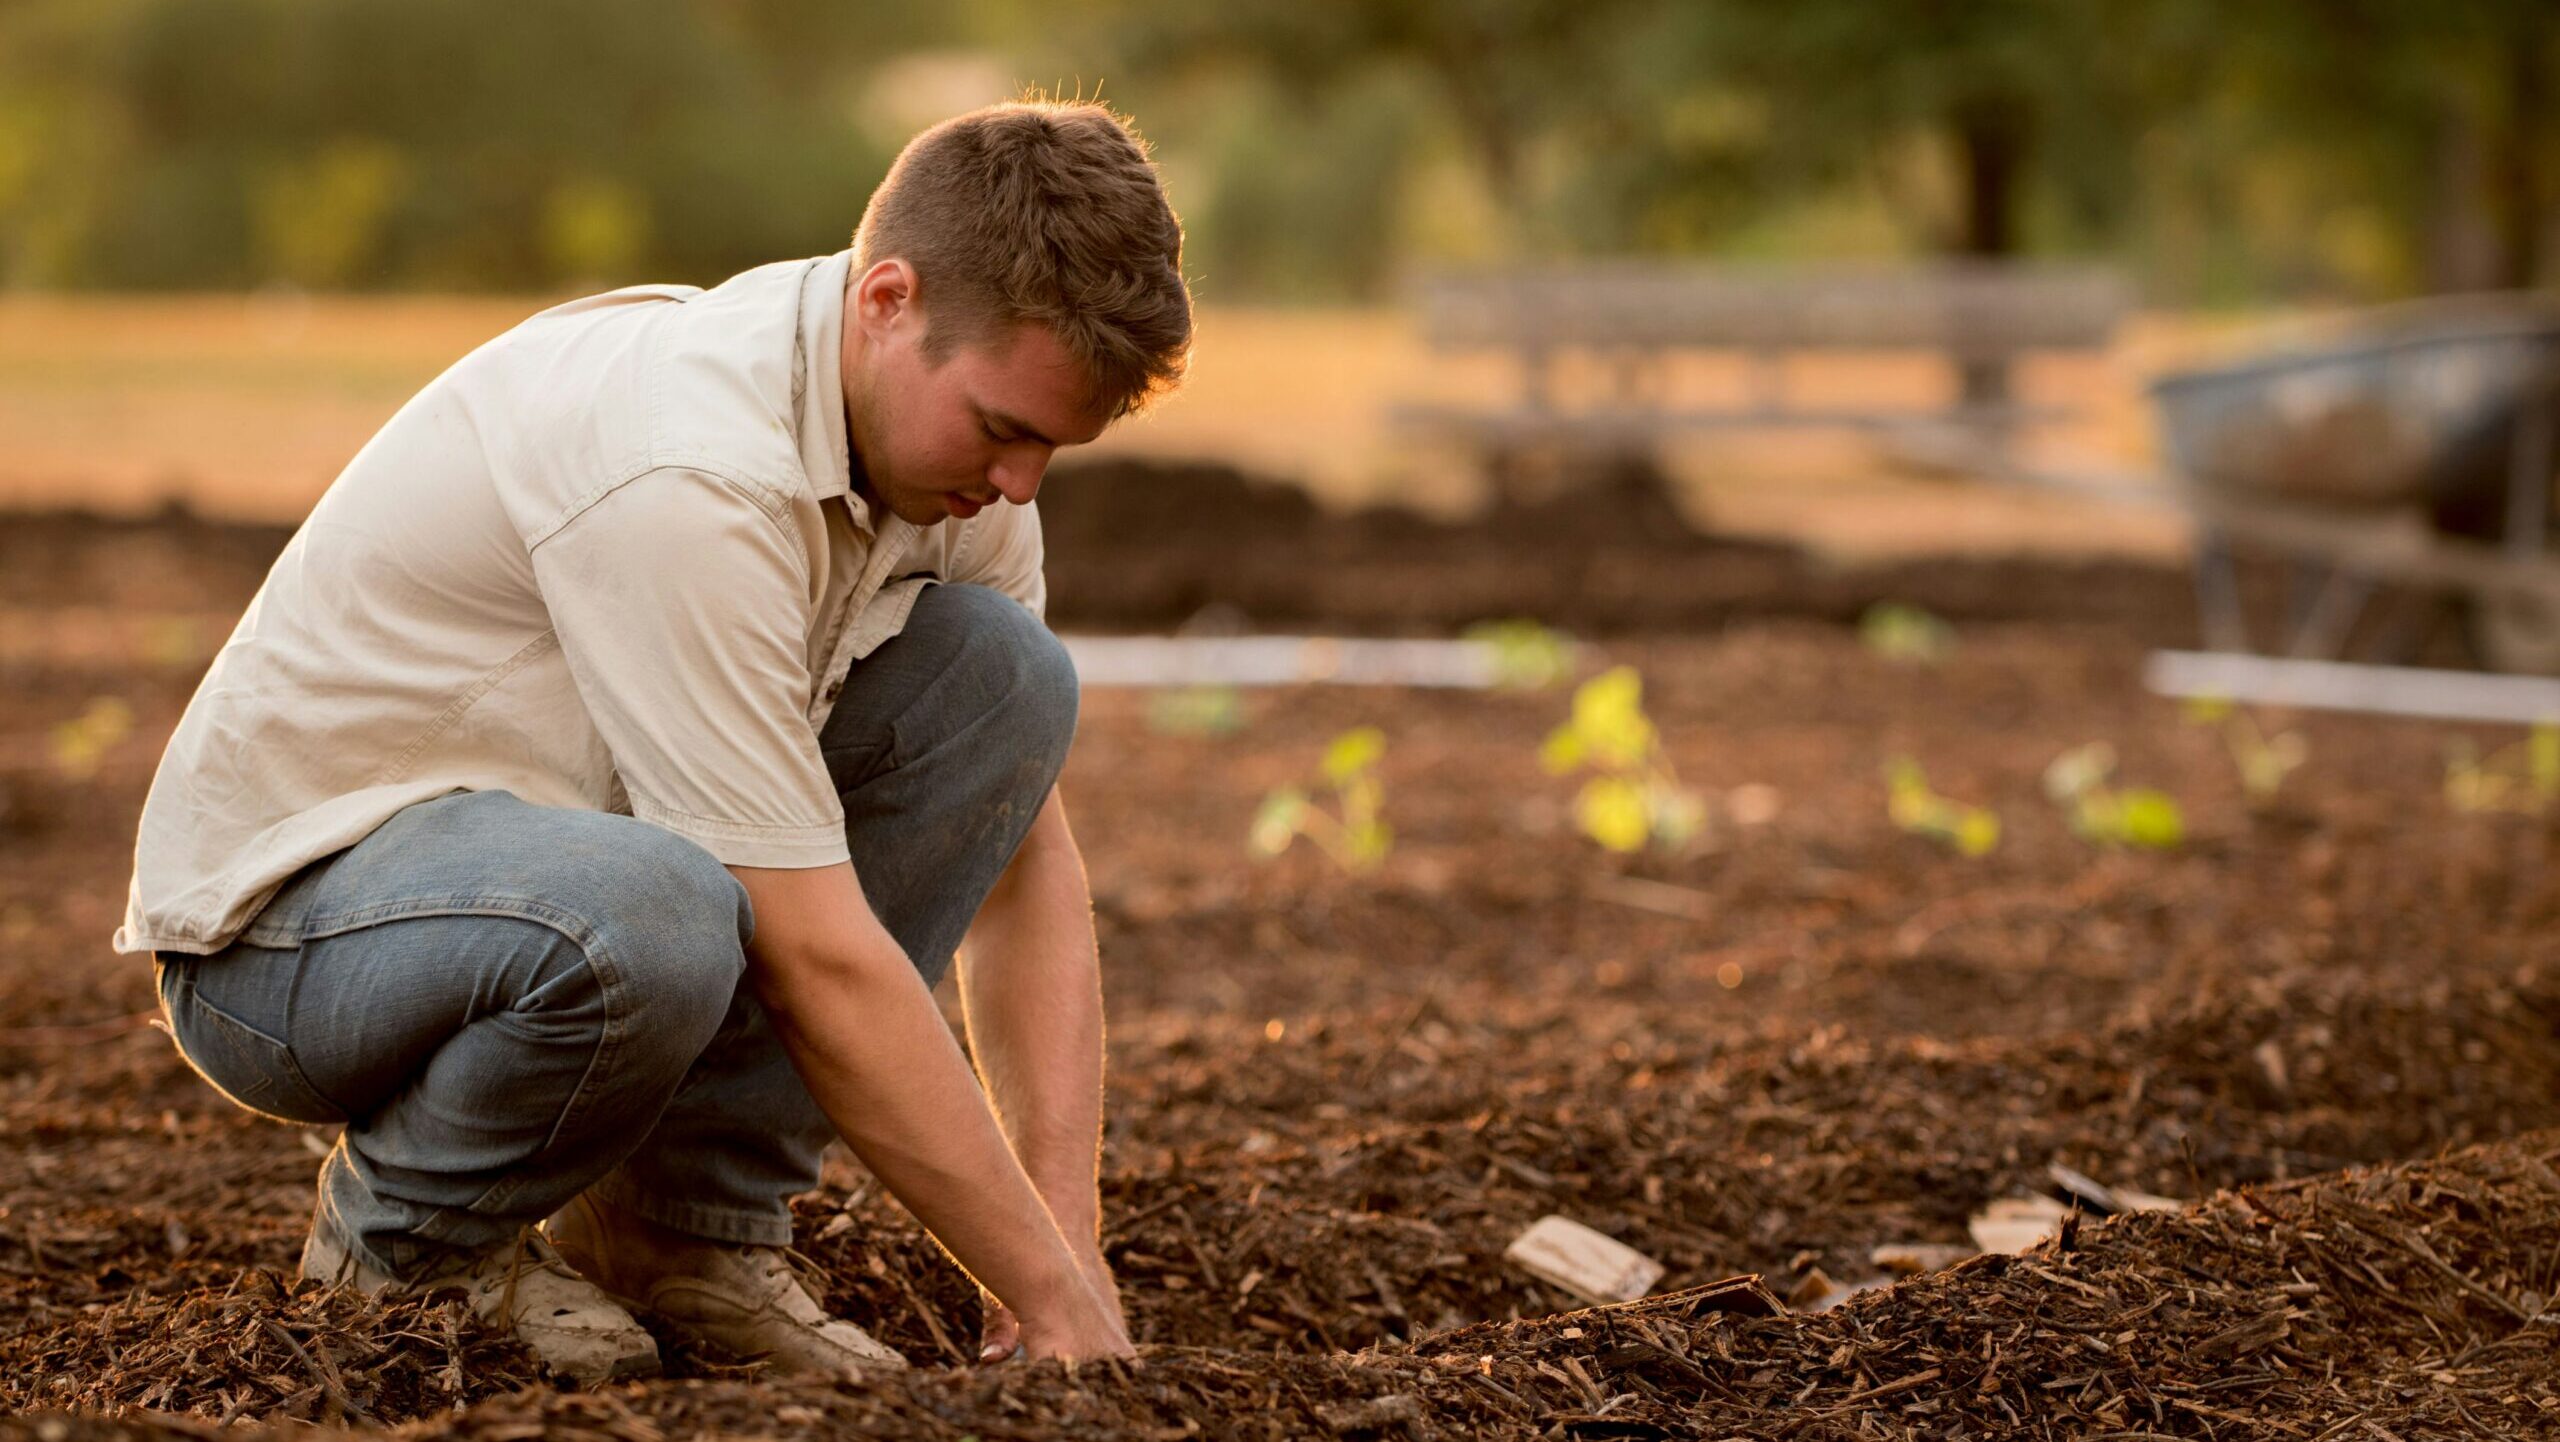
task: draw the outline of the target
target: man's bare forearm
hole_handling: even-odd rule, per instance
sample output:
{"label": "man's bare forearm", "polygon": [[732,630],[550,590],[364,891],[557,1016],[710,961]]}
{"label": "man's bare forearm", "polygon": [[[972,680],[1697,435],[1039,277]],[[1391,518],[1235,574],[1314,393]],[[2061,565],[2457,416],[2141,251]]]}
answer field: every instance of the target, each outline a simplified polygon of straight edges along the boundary
{"label": "man's bare forearm", "polygon": [[838,882],[816,874],[737,869],[759,908],[749,978],[810,1093],[862,1160],[980,1283],[1021,1313],[1036,1355],[1124,1352],[1127,1343],[1108,1300],[1093,1295],[1083,1255],[1085,1239],[1066,1235],[969,1077],[968,1063],[903,951],[863,903],[847,867]]}
{"label": "man's bare forearm", "polygon": [[1089,885],[1058,796],[1052,791],[1021,850],[981,908],[964,945],[961,992],[971,1044],[996,1113],[1025,1169],[1071,1242],[1095,1246],[1099,1225],[1097,1162],[1103,1099],[1103,1009]]}

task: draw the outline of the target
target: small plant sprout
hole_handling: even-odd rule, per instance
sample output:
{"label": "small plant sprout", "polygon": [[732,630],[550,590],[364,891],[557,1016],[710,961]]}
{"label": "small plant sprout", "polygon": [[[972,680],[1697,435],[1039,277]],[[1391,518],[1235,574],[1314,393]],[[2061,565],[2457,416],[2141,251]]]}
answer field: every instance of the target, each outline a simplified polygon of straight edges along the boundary
{"label": "small plant sprout", "polygon": [[132,731],[134,716],[129,706],[121,699],[110,696],[93,697],[80,715],[55,725],[49,735],[49,753],[58,772],[69,781],[86,781],[95,776],[106,754]]}
{"label": "small plant sprout", "polygon": [[2190,724],[2216,727],[2241,780],[2245,795],[2252,806],[2263,806],[2273,801],[2288,776],[2308,759],[2308,745],[2297,731],[2266,732],[2251,714],[2224,698],[2207,696],[2191,698],[2183,709]]}
{"label": "small plant sprout", "polygon": [[1966,857],[1983,857],[1996,849],[2000,838],[2000,822],[1993,812],[1939,795],[1931,788],[1921,767],[1910,758],[1896,758],[1887,766],[1888,812],[1895,825],[1905,832],[1942,842]]}
{"label": "small plant sprout", "polygon": [[2148,788],[2110,786],[2117,759],[2113,748],[2105,742],[2093,742],[2062,753],[2047,768],[2042,781],[2048,797],[2066,810],[2073,833],[2095,844],[2164,850],[2178,847],[2184,840],[2183,813],[2175,800],[2163,792]]}
{"label": "small plant sprout", "polygon": [[1245,709],[1239,689],[1231,685],[1193,685],[1157,691],[1150,697],[1146,714],[1147,727],[1155,734],[1181,736],[1223,736],[1241,729],[1245,721]]}
{"label": "small plant sprout", "polygon": [[2544,816],[2560,798],[2560,722],[2546,721],[2535,725],[2526,739],[2483,756],[2469,737],[2458,737],[2449,745],[2444,784],[2448,803],[2457,811],[2476,813],[2506,812]]}
{"label": "small plant sprout", "polygon": [[1570,677],[1575,661],[1573,637],[1528,618],[1516,618],[1483,622],[1466,628],[1462,639],[1483,647],[1488,655],[1495,685],[1504,690],[1546,690]]}
{"label": "small plant sprout", "polygon": [[1329,813],[1301,787],[1283,787],[1268,794],[1250,825],[1249,849],[1262,860],[1278,857],[1301,835],[1310,840],[1346,872],[1363,873],[1376,869],[1388,857],[1392,831],[1380,817],[1384,788],[1375,770],[1385,751],[1384,733],[1373,727],[1360,727],[1337,736],[1328,746],[1318,767],[1323,784],[1331,791],[1334,810]]}
{"label": "small plant sprout", "polygon": [[1906,664],[1933,665],[1951,656],[1956,648],[1956,632],[1948,622],[1923,609],[1906,603],[1886,601],[1871,605],[1860,618],[1859,629],[1861,641],[1870,652],[1889,661]]}
{"label": "small plant sprout", "polygon": [[1650,843],[1671,852],[1688,845],[1705,828],[1706,808],[1702,797],[1682,786],[1641,703],[1642,681],[1635,668],[1619,665],[1580,685],[1573,698],[1570,718],[1547,737],[1539,752],[1542,763],[1551,774],[1562,776],[1586,770],[1592,772],[1575,799],[1575,820],[1584,834],[1613,852],[1634,853]]}

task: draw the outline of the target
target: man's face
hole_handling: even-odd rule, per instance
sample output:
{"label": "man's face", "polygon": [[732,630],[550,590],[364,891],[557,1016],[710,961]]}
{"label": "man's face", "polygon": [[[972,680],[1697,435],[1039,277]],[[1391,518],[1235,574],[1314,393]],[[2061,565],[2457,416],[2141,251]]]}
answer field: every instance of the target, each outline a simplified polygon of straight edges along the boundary
{"label": "man's face", "polygon": [[842,364],[849,433],[868,500],[919,527],[970,516],[999,501],[1026,505],[1037,494],[1049,458],[1059,446],[1090,442],[1107,421],[1085,408],[1083,374],[1047,327],[1025,323],[982,342],[958,346],[937,365],[924,357],[925,313],[917,297],[913,270],[902,261],[886,260],[853,279],[848,291]]}

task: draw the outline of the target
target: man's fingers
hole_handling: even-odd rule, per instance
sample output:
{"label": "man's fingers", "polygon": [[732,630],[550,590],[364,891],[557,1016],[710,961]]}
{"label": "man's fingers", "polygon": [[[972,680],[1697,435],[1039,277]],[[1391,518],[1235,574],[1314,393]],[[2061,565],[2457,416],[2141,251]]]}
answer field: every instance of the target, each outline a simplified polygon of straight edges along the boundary
{"label": "man's fingers", "polygon": [[989,1301],[983,1328],[980,1362],[993,1362],[1005,1360],[1018,1352],[1020,1343],[1020,1323],[1011,1310],[1000,1303]]}

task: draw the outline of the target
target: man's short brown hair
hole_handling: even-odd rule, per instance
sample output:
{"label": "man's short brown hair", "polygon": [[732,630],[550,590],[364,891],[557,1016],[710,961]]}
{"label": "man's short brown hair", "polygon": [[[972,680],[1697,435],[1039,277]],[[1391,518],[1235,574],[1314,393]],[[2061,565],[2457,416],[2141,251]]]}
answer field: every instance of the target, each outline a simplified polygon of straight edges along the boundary
{"label": "man's short brown hair", "polygon": [[1099,103],[1032,98],[988,107],[938,124],[911,139],[870,199],[853,240],[857,273],[888,257],[904,258],[914,267],[928,324],[923,354],[937,364],[963,343],[993,339],[1023,320],[1046,325],[1086,370],[1095,409],[1115,418],[1135,412],[1182,379],[1191,337],[1190,300],[1180,271],[1181,229],[1142,141],[1124,119]]}

